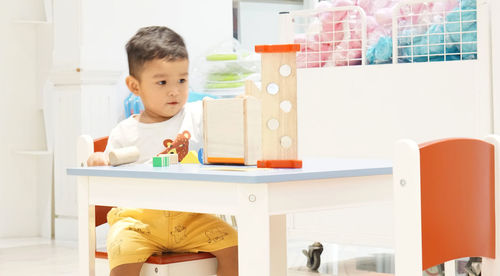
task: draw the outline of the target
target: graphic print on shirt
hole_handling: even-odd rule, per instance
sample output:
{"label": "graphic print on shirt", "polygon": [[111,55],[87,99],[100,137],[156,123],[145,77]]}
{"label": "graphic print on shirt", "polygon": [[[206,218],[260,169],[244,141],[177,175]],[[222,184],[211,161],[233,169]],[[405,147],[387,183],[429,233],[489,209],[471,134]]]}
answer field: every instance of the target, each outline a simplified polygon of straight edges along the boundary
{"label": "graphic print on shirt", "polygon": [[189,152],[189,140],[191,136],[190,132],[186,130],[176,136],[175,142],[170,139],[163,140],[163,145],[167,148],[162,152],[159,154],[177,154],[179,162],[181,162]]}

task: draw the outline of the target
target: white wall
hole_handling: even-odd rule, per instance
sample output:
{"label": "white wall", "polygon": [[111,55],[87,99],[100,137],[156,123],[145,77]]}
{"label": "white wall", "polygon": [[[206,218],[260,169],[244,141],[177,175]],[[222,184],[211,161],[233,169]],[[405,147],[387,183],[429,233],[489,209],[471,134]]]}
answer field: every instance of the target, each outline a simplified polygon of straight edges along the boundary
{"label": "white wall", "polygon": [[86,0],[82,6],[82,22],[81,26],[82,54],[81,67],[87,69],[121,69],[126,68],[125,44],[140,27],[151,25],[164,25],[171,28],[183,36],[187,45],[188,51],[192,60],[201,55],[209,48],[224,40],[232,39],[232,0],[205,1],[199,0],[194,1],[124,0]]}
{"label": "white wall", "polygon": [[494,132],[498,134],[500,131],[500,16],[494,16],[500,14],[500,5],[499,1],[490,1],[491,5],[491,17],[492,53],[492,76],[493,84],[492,82],[493,96],[493,114]]}
{"label": "white wall", "polygon": [[18,154],[24,150],[46,150],[43,123],[43,114],[41,109],[38,77],[39,61],[37,57],[39,41],[37,29],[38,24],[21,23],[16,20],[44,20],[42,1],[36,0],[2,1],[2,7],[0,11],[0,80],[1,86],[0,91],[2,106],[0,110],[0,125],[2,129],[0,136],[0,174],[1,178],[0,183],[0,221],[4,222],[0,225],[0,237],[27,236],[37,236],[41,233],[39,225],[39,206],[47,206],[48,202],[38,202],[38,193],[44,192],[37,178],[37,173],[40,162],[49,162],[43,156],[41,159],[35,156]]}
{"label": "white wall", "polygon": [[301,3],[276,3],[269,1],[272,3],[267,3],[247,1],[241,1],[239,5],[239,35],[242,48],[253,51],[255,45],[270,44],[279,44],[279,12],[283,12],[303,9],[304,5]]}

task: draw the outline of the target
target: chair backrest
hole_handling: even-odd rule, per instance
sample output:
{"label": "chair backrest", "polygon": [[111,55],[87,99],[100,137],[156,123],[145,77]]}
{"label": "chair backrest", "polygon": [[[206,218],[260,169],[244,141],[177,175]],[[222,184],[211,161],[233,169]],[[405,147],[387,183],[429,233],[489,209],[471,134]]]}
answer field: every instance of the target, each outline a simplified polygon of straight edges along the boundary
{"label": "chair backrest", "polygon": [[422,218],[422,246],[423,268],[426,269],[444,262],[464,257],[479,256],[495,258],[495,201],[494,146],[488,142],[472,139],[447,139],[420,145],[421,214]]}
{"label": "chair backrest", "polygon": [[108,141],[109,136],[105,136],[105,137],[98,138],[93,141],[94,147],[94,152],[104,152],[106,148]]}
{"label": "chair backrest", "polygon": [[[410,140],[402,140],[397,142],[394,163],[395,238],[396,242],[396,273],[403,275],[421,275],[421,271],[442,263],[460,258],[478,256],[495,259],[496,244],[495,161],[495,146],[489,142],[475,139],[454,138],[429,142],[418,145]],[[499,141],[498,136],[490,136],[497,142]]]}

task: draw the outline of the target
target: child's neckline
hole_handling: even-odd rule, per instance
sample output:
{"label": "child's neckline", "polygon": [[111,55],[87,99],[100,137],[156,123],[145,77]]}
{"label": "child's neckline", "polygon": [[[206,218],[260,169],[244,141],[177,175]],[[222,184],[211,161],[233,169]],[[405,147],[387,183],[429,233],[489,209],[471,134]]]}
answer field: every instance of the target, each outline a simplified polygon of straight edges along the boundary
{"label": "child's neckline", "polygon": [[175,121],[184,111],[184,106],[179,112],[172,117],[163,121],[157,122],[146,123],[140,121],[140,114],[134,114],[131,116],[139,125],[144,126],[154,126],[158,125],[165,124],[171,121]]}

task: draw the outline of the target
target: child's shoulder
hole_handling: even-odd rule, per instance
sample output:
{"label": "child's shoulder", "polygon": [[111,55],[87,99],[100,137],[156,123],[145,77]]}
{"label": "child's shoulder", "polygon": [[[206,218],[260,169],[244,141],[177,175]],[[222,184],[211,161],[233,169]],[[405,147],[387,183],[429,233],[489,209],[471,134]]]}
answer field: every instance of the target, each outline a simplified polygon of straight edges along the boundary
{"label": "child's shoulder", "polygon": [[134,114],[119,122],[116,127],[119,128],[126,128],[135,127],[137,126],[139,122],[138,117],[140,115],[136,114]]}
{"label": "child's shoulder", "polygon": [[121,121],[112,129],[111,133],[114,134],[122,134],[125,132],[127,132],[132,129],[137,128],[138,124],[138,121],[136,117],[138,116],[136,113],[135,115],[131,115],[131,116]]}
{"label": "child's shoulder", "polygon": [[193,102],[189,102],[185,104],[184,109],[185,114],[190,114],[188,115],[192,118],[202,118],[203,114],[203,102],[201,101],[197,101]]}
{"label": "child's shoulder", "polygon": [[196,101],[187,103],[186,106],[185,105],[187,111],[195,116],[202,116],[203,112],[203,101],[199,100],[201,101]]}
{"label": "child's shoulder", "polygon": [[202,112],[203,107],[203,103],[200,99],[199,101],[189,102],[185,104],[185,110],[187,110],[189,112]]}

